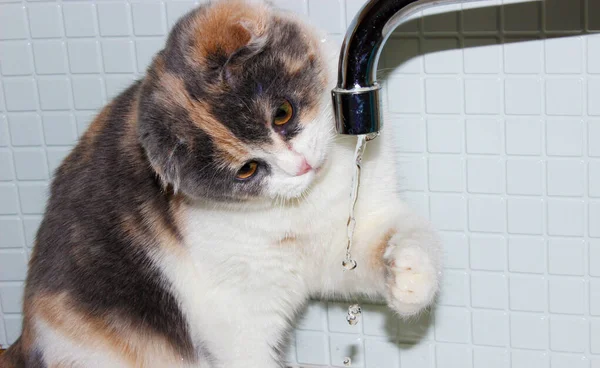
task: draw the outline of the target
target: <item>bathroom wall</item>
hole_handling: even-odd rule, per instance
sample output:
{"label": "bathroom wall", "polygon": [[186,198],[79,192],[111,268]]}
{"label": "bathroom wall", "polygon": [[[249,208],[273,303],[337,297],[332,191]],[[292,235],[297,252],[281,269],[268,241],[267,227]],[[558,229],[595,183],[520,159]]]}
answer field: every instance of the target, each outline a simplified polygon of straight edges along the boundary
{"label": "bathroom wall", "polygon": [[[397,132],[403,196],[439,228],[446,245],[444,290],[437,309],[415,321],[401,323],[382,306],[364,306],[363,320],[355,327],[345,323],[345,304],[313,302],[300,322],[287,356],[291,366],[342,366],[343,357],[352,356],[354,367],[417,368],[600,368],[600,0],[547,0],[543,2],[495,1],[435,8],[400,27],[386,46],[380,67],[384,70],[390,117],[385,126]],[[135,78],[141,76],[153,53],[160,48],[171,25],[194,1],[138,1],[0,0],[0,345],[11,344],[19,334],[22,290],[28,254],[43,211],[49,177],[101,106]],[[276,0],[275,4],[304,14],[334,37],[342,37],[346,26],[364,0]]]}

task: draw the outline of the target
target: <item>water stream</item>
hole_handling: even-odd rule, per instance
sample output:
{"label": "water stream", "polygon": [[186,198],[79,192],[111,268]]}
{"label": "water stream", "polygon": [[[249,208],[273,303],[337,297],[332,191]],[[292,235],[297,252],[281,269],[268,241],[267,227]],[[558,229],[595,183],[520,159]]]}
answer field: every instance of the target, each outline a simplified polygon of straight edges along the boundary
{"label": "water stream", "polygon": [[[352,187],[349,214],[347,225],[347,242],[345,258],[342,262],[343,271],[350,271],[355,269],[358,265],[355,259],[352,258],[351,252],[356,224],[356,220],[354,214],[355,207],[357,200],[360,181],[361,168],[362,160],[367,143],[369,141],[376,138],[378,134],[374,133],[375,134],[362,135],[358,136],[357,142],[354,155],[355,168],[352,183]],[[362,313],[361,308],[357,303],[349,306],[346,318],[347,322],[351,325],[355,325],[357,324]],[[343,362],[344,366],[351,366],[351,357],[345,357]]]}

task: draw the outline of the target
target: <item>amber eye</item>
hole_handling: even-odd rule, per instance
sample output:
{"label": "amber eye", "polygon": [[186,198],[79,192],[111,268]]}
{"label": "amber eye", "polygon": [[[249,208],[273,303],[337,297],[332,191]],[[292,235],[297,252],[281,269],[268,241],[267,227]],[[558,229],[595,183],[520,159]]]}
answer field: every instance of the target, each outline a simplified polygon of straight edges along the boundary
{"label": "amber eye", "polygon": [[282,104],[279,106],[275,112],[274,119],[273,123],[278,126],[284,125],[290,121],[293,115],[293,110],[292,106],[289,101],[285,100],[284,100]]}
{"label": "amber eye", "polygon": [[236,177],[239,179],[247,179],[253,176],[256,172],[258,167],[258,163],[253,161],[246,163],[238,172]]}

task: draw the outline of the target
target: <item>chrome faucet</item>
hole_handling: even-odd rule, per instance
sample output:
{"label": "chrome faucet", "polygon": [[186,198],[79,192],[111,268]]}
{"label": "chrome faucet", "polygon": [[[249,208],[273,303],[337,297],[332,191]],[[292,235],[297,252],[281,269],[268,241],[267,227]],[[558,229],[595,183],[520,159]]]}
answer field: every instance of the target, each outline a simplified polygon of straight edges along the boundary
{"label": "chrome faucet", "polygon": [[384,45],[394,29],[415,13],[437,5],[482,1],[476,0],[369,0],[355,17],[349,27],[342,45],[339,62],[339,70],[337,87],[332,90],[333,103],[337,133],[348,135],[364,135],[379,132],[382,127],[382,118],[380,88],[376,76],[379,58]]}

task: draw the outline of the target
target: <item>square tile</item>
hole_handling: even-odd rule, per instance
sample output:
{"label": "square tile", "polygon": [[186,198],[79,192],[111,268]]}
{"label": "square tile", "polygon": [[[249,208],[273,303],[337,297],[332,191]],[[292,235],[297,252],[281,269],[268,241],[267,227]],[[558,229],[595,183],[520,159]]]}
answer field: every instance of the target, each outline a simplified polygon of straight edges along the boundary
{"label": "square tile", "polygon": [[585,240],[566,238],[559,238],[557,239],[551,239],[548,241],[549,273],[557,275],[564,275],[583,276],[585,271]]}
{"label": "square tile", "polygon": [[24,286],[20,281],[16,283],[5,284],[0,286],[0,296],[1,310],[5,313],[22,313],[22,302],[23,298]]}
{"label": "square tile", "polygon": [[20,218],[16,217],[8,217],[4,216],[0,218],[0,248],[16,248],[24,246],[25,244],[22,225]]}
{"label": "square tile", "polygon": [[586,37],[587,45],[587,58],[588,56],[587,62],[588,72],[592,74],[600,74],[600,34],[591,34]]}
{"label": "square tile", "polygon": [[543,42],[535,38],[505,38],[504,51],[504,71],[508,74],[540,74],[543,63]]}
{"label": "square tile", "polygon": [[98,77],[73,77],[71,80],[73,90],[74,104],[76,109],[97,109],[103,106],[104,102],[102,83],[102,79]]}
{"label": "square tile", "polygon": [[546,109],[546,113],[549,115],[576,116],[582,115],[583,107],[582,103],[583,97],[582,83],[581,79],[546,79],[545,83]]}
{"label": "square tile", "polygon": [[404,190],[423,191],[427,189],[427,163],[425,157],[407,157],[405,158],[400,158],[397,162],[400,171],[402,172],[401,185]]}
{"label": "square tile", "polygon": [[137,71],[140,73],[145,73],[152,60],[157,52],[161,50],[165,43],[163,39],[147,38],[149,39],[137,39],[135,42],[136,55],[137,65]]}
{"label": "square tile", "polygon": [[420,42],[418,38],[390,38],[386,43],[387,47],[384,48],[381,56],[386,68],[393,68],[388,72],[392,75],[413,74],[417,74],[421,72],[422,56],[420,49]]}
{"label": "square tile", "polygon": [[545,312],[548,303],[547,294],[547,282],[545,278],[541,276],[521,275],[510,275],[509,285],[510,309],[514,311]]}
{"label": "square tile", "polygon": [[28,77],[15,77],[17,78],[5,79],[3,80],[6,108],[9,111],[34,111],[37,107],[37,96],[34,78]]}
{"label": "square tile", "polygon": [[595,316],[600,316],[600,280],[596,278],[591,278],[589,282],[589,300],[590,304],[589,307],[589,311],[590,315]]}
{"label": "square tile", "polygon": [[444,192],[462,192],[465,186],[464,181],[465,164],[463,159],[459,157],[443,156],[429,158],[428,167],[429,188],[431,191]]}
{"label": "square tile", "polygon": [[[399,345],[402,350],[400,355],[400,359],[401,367],[431,367],[435,358],[434,344],[428,344],[422,343],[424,344],[413,345],[415,344],[403,345]],[[381,368],[388,368],[387,362],[385,365],[381,366]]]}
{"label": "square tile", "polygon": [[541,28],[541,5],[536,2],[523,2],[519,0],[504,0],[504,12],[503,27],[506,32],[538,32]]}
{"label": "square tile", "polygon": [[9,127],[10,131],[11,142],[13,146],[40,146],[43,142],[41,121],[39,115],[30,113],[24,114],[12,114],[8,116]]}
{"label": "square tile", "polygon": [[571,0],[568,4],[561,0],[545,0],[545,11],[546,31],[577,31],[582,30],[584,26],[583,19],[583,15],[584,7],[583,0]]}
{"label": "square tile", "polygon": [[429,153],[460,153],[463,149],[463,121],[456,119],[434,119],[427,119],[427,145]]}
{"label": "square tile", "polygon": [[430,208],[431,220],[435,227],[440,230],[454,230],[461,231],[465,229],[466,211],[466,200],[464,196],[457,194],[443,194],[437,193],[430,195]]}
{"label": "square tile", "polygon": [[390,112],[403,113],[420,113],[422,109],[422,97],[423,83],[421,77],[404,76],[400,77],[392,76],[387,84],[388,89],[387,98]]}
{"label": "square tile", "polygon": [[528,195],[543,195],[543,162],[539,160],[527,159],[509,159],[507,162],[506,174],[507,180],[507,194]]}
{"label": "square tile", "polygon": [[[400,349],[398,345],[392,342],[372,340],[365,340],[365,357],[369,367],[379,368],[390,367],[400,367]],[[355,362],[353,359],[352,361],[353,365]]]}
{"label": "square tile", "polygon": [[512,368],[549,368],[549,358],[547,353],[543,352],[530,351],[522,350],[512,350],[511,353],[511,358]]}
{"label": "square tile", "polygon": [[63,74],[67,73],[67,61],[65,47],[65,43],[60,40],[37,40],[33,42],[33,53],[36,72],[39,74]]}
{"label": "square tile", "polygon": [[344,32],[342,22],[342,18],[340,17],[342,6],[339,0],[324,2],[316,0],[309,0],[308,3],[310,22],[330,34],[339,34]]}
{"label": "square tile", "polygon": [[548,202],[548,221],[548,231],[549,235],[576,236],[582,236],[584,231],[584,223],[585,219],[584,206],[584,202],[577,200],[566,200],[550,199]]}
{"label": "square tile", "polygon": [[0,281],[21,281],[25,280],[27,269],[27,256],[23,249],[4,249],[0,251]]}
{"label": "square tile", "polygon": [[76,112],[75,115],[77,123],[77,127],[78,135],[81,136],[83,135],[91,123],[95,118],[97,114],[96,112]]}
{"label": "square tile", "polygon": [[582,279],[558,278],[554,278],[549,280],[549,309],[551,313],[574,314],[584,314],[585,294],[585,281]]}
{"label": "square tile", "polygon": [[463,32],[497,32],[499,28],[499,9],[496,7],[482,5],[475,3],[462,3],[463,11],[462,15],[463,27]]}
{"label": "square tile", "polygon": [[505,101],[505,113],[509,115],[539,115],[541,112],[541,83],[539,79],[505,79],[505,93],[504,97]]}
{"label": "square tile", "polygon": [[0,39],[8,40],[11,39],[24,39],[28,37],[27,22],[26,17],[25,6],[18,4],[0,4]]}
{"label": "square tile", "polygon": [[56,170],[69,153],[71,152],[72,148],[70,147],[48,147],[47,150],[47,156],[49,173],[53,176]]}
{"label": "square tile", "polygon": [[132,73],[135,71],[134,62],[135,57],[134,52],[134,44],[132,40],[126,39],[115,39],[111,40],[102,40],[102,50],[105,73]]}
{"label": "square tile", "polygon": [[[167,21],[167,25],[169,29],[173,27],[178,20],[188,12],[197,6],[194,1],[179,1],[175,2],[166,2]],[[302,5],[302,0],[296,3]]]}
{"label": "square tile", "polygon": [[548,156],[581,156],[583,152],[584,132],[584,122],[580,120],[548,120],[546,123],[546,148]]}
{"label": "square tile", "polygon": [[493,271],[504,271],[507,264],[507,259],[506,240],[503,236],[489,235],[481,235],[475,234],[470,236],[470,261],[471,269]]}
{"label": "square tile", "polygon": [[326,318],[327,308],[325,303],[315,301],[311,301],[307,306],[305,311],[303,311],[302,316],[298,323],[298,328],[302,330],[306,330],[325,331],[327,327],[326,324]]}
{"label": "square tile", "polygon": [[464,307],[468,305],[469,295],[469,285],[467,273],[463,271],[447,270],[444,273],[440,290],[439,304],[447,306],[462,306]]}
{"label": "square tile", "polygon": [[475,272],[475,271],[471,273],[471,307],[493,309],[504,309],[507,307],[508,293],[508,289],[506,275],[499,273],[491,273]]}
{"label": "square tile", "polygon": [[7,343],[10,344],[14,343],[21,334],[22,320],[23,319],[21,315],[5,315],[4,321],[6,332]]}
{"label": "square tile", "polygon": [[588,331],[588,323],[585,318],[580,317],[552,316],[550,319],[550,331],[551,349],[555,351],[578,353],[583,353],[586,349],[589,340]]}
{"label": "square tile", "polygon": [[551,354],[551,368],[589,368],[589,359],[585,357],[580,355],[566,354],[554,353],[556,354]]}
{"label": "square tile", "polygon": [[414,153],[426,151],[426,124],[421,118],[390,118],[390,128],[393,124],[393,129],[395,133],[395,139],[397,143],[397,147],[400,152],[407,152]]}
{"label": "square tile", "polygon": [[0,181],[12,181],[15,177],[13,171],[13,161],[11,151],[4,149],[0,150]]}
{"label": "square tile", "polygon": [[376,336],[381,336],[395,338],[398,332],[398,318],[387,306],[375,305],[366,305],[362,307],[362,317],[364,322],[363,327],[363,332],[365,335]]}
{"label": "square tile", "polygon": [[[434,114],[459,114],[461,111],[462,101],[461,81],[457,78],[429,78],[425,80],[426,109],[427,113]],[[417,91],[412,90],[411,93],[415,93]]]}
{"label": "square tile", "polygon": [[360,324],[353,326],[349,325],[346,320],[346,316],[348,307],[347,303],[330,302],[326,304],[328,305],[327,314],[328,318],[327,318],[329,330],[331,332],[335,332],[353,334],[357,334],[361,333],[361,328]]}
{"label": "square tile", "polygon": [[431,8],[424,10],[423,15],[424,31],[428,33],[445,32],[452,32],[458,30],[458,11],[451,11],[453,6],[445,6],[443,10],[441,9]]}
{"label": "square tile", "polygon": [[505,166],[503,159],[491,158],[470,157],[467,162],[467,188],[470,193],[476,193],[499,194],[505,191],[505,174],[504,170]]}
{"label": "square tile", "polygon": [[427,340],[433,340],[434,334],[433,311],[429,310],[410,320],[400,320],[398,331],[398,342],[403,343],[413,343],[413,344]]}
{"label": "square tile", "polygon": [[548,194],[558,196],[584,196],[585,178],[585,162],[578,160],[549,160],[547,163],[547,180]]}
{"label": "square tile", "polygon": [[8,42],[0,42],[0,65],[3,75],[7,76],[24,75],[28,75],[33,73],[32,57],[31,50],[31,44],[26,41],[12,41]]}
{"label": "square tile", "polygon": [[600,237],[600,227],[596,224],[600,224],[600,201],[593,201],[589,203],[589,220],[588,218],[589,226],[588,224],[589,230],[589,236],[594,237]]}
{"label": "square tile", "polygon": [[501,80],[496,78],[492,79],[486,78],[487,79],[480,78],[482,79],[465,79],[465,110],[467,114],[497,115],[501,110],[502,101],[501,84]]}
{"label": "square tile", "polygon": [[565,37],[563,38],[550,38],[545,40],[545,58],[546,72],[550,74],[578,74],[582,72],[583,66],[583,39],[580,37]]}
{"label": "square tile", "polygon": [[16,186],[11,183],[0,183],[0,215],[14,215],[18,214],[19,210],[19,204],[17,198],[18,198]]}
{"label": "square tile", "polygon": [[464,345],[440,344],[435,346],[436,352],[436,368],[454,368],[458,367],[463,368],[469,368],[473,367],[471,348]]}
{"label": "square tile", "polygon": [[471,231],[482,232],[488,232],[497,233],[504,232],[506,228],[506,204],[503,198],[497,197],[471,197],[468,204],[469,208],[469,228]]}
{"label": "square tile", "polygon": [[71,109],[71,95],[69,79],[66,77],[47,77],[43,78],[39,77],[37,81],[40,100],[40,105],[43,110],[67,110]]}
{"label": "square tile", "polygon": [[68,40],[68,56],[71,73],[77,74],[86,73],[100,73],[101,71],[100,48],[98,42],[94,40]]}
{"label": "square tile", "polygon": [[[444,244],[444,259],[443,263],[444,267],[452,269],[461,269],[463,270],[467,268],[469,263],[469,254],[468,243],[465,235],[461,233],[447,232],[440,232],[439,236],[440,236],[442,244]],[[600,274],[600,245],[599,248],[599,256],[598,263],[599,267],[598,269]]]}
{"label": "square tile", "polygon": [[600,276],[600,240],[592,239],[589,242],[589,251],[588,255],[589,261],[589,274],[592,276]]}
{"label": "square tile", "polygon": [[510,155],[539,155],[542,151],[542,123],[538,120],[515,120],[511,119],[506,121],[506,152]]}
{"label": "square tile", "polygon": [[548,318],[543,315],[533,314],[529,313],[525,314],[519,313],[511,313],[510,320],[511,346],[514,348],[518,348],[544,350],[548,348],[549,325]]}
{"label": "square tile", "polygon": [[600,197],[600,161],[589,162],[588,169],[588,177],[589,183],[588,181],[589,195],[591,197]]}
{"label": "square tile", "polygon": [[591,352],[595,354],[596,354],[600,353],[600,320],[596,319],[594,319],[590,321],[591,329],[591,345]]}
{"label": "square tile", "polygon": [[131,34],[131,21],[129,4],[124,2],[100,2],[97,6],[98,16],[100,35],[105,36],[126,36]]}
{"label": "square tile", "polygon": [[61,10],[60,5],[48,3],[41,3],[39,4],[29,4],[28,7],[29,25],[32,38],[59,38],[63,36]]}
{"label": "square tile", "polygon": [[44,212],[48,194],[48,184],[44,182],[36,182],[32,183],[25,183],[19,184],[19,199],[21,206],[21,212],[24,214],[43,214]]}
{"label": "square tile", "polygon": [[[463,51],[464,59],[464,72],[468,74],[496,74],[501,71],[501,67],[500,63],[501,59],[501,47],[497,38],[493,37],[469,37],[464,39],[464,43],[465,47]],[[470,13],[468,12],[463,12],[463,20],[465,20],[465,15]]]}
{"label": "square tile", "polygon": [[353,366],[361,367],[364,363],[364,346],[362,338],[354,336],[334,335],[330,337],[330,346],[329,344],[330,352],[331,366],[340,367],[347,366],[343,363],[346,356],[351,358]]}
{"label": "square tile", "polygon": [[509,270],[513,272],[519,272],[540,274],[545,272],[546,268],[545,241],[540,237],[509,237]]}
{"label": "square tile", "polygon": [[510,360],[509,351],[505,349],[491,348],[475,348],[473,351],[473,358],[474,368],[510,368]]}
{"label": "square tile", "polygon": [[503,121],[494,119],[467,119],[466,124],[466,140],[467,152],[471,154],[500,154],[502,150]]}
{"label": "square tile", "polygon": [[[9,145],[9,139],[10,139],[8,127],[8,122],[6,116],[2,115],[0,115],[0,147],[5,147]],[[0,98],[2,97],[1,95]]]}
{"label": "square tile", "polygon": [[[599,13],[600,11],[600,5],[598,2],[592,1],[588,1],[587,15],[588,21],[588,28],[589,30],[600,31],[600,20],[595,17],[594,15]],[[594,368],[596,368],[595,365]]]}
{"label": "square tile", "polygon": [[301,331],[296,331],[296,351],[298,363],[305,364],[328,365],[330,361],[329,356],[329,345],[327,336],[324,332]]}
{"label": "square tile", "polygon": [[91,3],[66,3],[62,5],[63,9],[64,25],[67,38],[68,37],[93,37],[97,34],[96,29],[96,17],[95,4]]}
{"label": "square tile", "polygon": [[509,198],[507,203],[508,207],[508,232],[511,234],[526,234],[535,235],[543,233],[543,219],[544,203],[542,199],[524,198]]}
{"label": "square tile", "polygon": [[588,79],[587,84],[588,82],[588,111],[589,115],[596,116],[600,116],[600,105],[598,102],[600,99],[600,79]]}
{"label": "square tile", "polygon": [[26,148],[14,152],[14,160],[17,178],[20,180],[43,180],[48,179],[47,165],[43,148]]}
{"label": "square tile", "polygon": [[38,230],[42,220],[42,216],[32,216],[28,215],[23,217],[23,225],[25,233],[26,243],[27,247],[33,247],[35,239],[36,234]]}
{"label": "square tile", "polygon": [[43,115],[44,134],[46,145],[74,145],[77,141],[77,135],[74,116],[69,113],[47,113]]}
{"label": "square tile", "polygon": [[435,316],[436,323],[435,326],[435,337],[437,342],[447,342],[468,343],[470,332],[470,312],[464,308],[444,306],[436,307]]}
{"label": "square tile", "polygon": [[153,3],[145,2],[136,2],[131,4],[131,9],[133,21],[133,28],[136,36],[145,36],[162,35],[166,33],[166,21],[164,8],[162,2]]}
{"label": "square tile", "polygon": [[134,75],[128,74],[126,75],[106,75],[104,78],[106,88],[107,100],[110,100],[116,97],[121,93],[125,91],[128,87],[132,85],[135,80]]}
{"label": "square tile", "polygon": [[473,340],[473,343],[477,345],[498,346],[508,346],[509,342],[509,320],[507,312],[497,311],[475,310],[472,314]]}
{"label": "square tile", "polygon": [[455,38],[425,38],[422,43],[424,52],[424,58],[425,72],[429,74],[457,74],[461,72],[462,68],[462,57],[461,53],[455,51],[459,49],[459,41]]}

